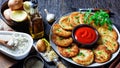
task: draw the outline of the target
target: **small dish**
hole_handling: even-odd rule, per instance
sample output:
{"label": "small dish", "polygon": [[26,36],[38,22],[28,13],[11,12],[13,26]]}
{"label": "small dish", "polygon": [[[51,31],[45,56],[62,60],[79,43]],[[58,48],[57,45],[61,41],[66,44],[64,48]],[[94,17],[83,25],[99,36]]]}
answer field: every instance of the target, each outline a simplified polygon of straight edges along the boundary
{"label": "small dish", "polygon": [[82,47],[92,47],[97,41],[99,37],[98,31],[93,27],[89,25],[85,24],[82,24],[77,26],[73,29],[72,34],[72,36],[73,40],[77,43]]}
{"label": "small dish", "polygon": [[35,55],[31,55],[33,56],[30,56],[26,59],[25,60],[23,66],[23,68],[44,68],[44,63],[43,59]]}
{"label": "small dish", "polygon": [[6,47],[2,45],[0,45],[0,52],[1,52],[9,57],[10,57],[16,60],[20,60],[25,58],[29,53],[31,49],[33,44],[33,40],[31,36],[25,33],[16,32],[8,31],[0,31],[0,39],[7,41],[13,39],[17,41],[18,41],[18,43],[16,47],[12,49]]}

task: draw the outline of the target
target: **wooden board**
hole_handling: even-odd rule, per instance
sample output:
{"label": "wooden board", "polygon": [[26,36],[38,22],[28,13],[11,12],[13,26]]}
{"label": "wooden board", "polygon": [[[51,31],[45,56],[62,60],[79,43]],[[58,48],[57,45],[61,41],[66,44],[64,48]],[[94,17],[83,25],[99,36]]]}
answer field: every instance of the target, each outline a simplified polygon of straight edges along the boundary
{"label": "wooden board", "polygon": [[17,60],[14,60],[1,53],[0,54],[0,67],[4,68],[8,68],[18,62],[15,61]]}

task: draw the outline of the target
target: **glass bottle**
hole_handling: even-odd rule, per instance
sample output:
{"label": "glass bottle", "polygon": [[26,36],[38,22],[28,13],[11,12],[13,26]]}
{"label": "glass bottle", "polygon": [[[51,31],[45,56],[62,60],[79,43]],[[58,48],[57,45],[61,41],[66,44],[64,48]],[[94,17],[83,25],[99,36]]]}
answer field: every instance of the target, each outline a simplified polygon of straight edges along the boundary
{"label": "glass bottle", "polygon": [[44,26],[43,22],[42,17],[39,12],[38,9],[38,1],[36,0],[31,0],[32,6],[31,7],[29,19],[30,21],[30,28],[29,26],[30,33],[33,39],[35,39],[42,38],[44,35]]}

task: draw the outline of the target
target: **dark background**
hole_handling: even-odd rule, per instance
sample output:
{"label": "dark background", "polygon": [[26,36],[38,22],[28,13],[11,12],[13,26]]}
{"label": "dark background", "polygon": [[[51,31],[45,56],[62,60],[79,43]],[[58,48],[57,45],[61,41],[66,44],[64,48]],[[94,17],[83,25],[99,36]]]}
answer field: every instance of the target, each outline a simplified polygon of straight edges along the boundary
{"label": "dark background", "polygon": [[[107,9],[111,11],[113,14],[114,12],[114,14],[111,19],[113,23],[118,29],[120,32],[120,23],[119,25],[120,21],[120,0],[38,0],[39,2],[39,11],[40,11],[43,18],[45,29],[45,34],[48,35],[49,35],[49,31],[51,27],[51,25],[45,20],[46,14],[44,11],[45,7],[48,11],[48,12],[56,14],[55,15],[55,20],[56,20],[61,17],[61,16],[70,12],[72,12],[76,10],[72,8],[96,8]],[[72,64],[68,62],[63,60],[64,59],[61,59],[65,65],[69,68],[77,68],[77,66],[73,65]],[[51,68],[55,67],[54,64],[46,64],[46,66],[47,68]],[[0,6],[6,1],[8,0],[0,0]],[[20,66],[20,63],[22,63],[22,61],[17,64],[15,65]],[[102,66],[106,68],[107,67],[109,67],[109,65],[105,65],[107,66]]]}

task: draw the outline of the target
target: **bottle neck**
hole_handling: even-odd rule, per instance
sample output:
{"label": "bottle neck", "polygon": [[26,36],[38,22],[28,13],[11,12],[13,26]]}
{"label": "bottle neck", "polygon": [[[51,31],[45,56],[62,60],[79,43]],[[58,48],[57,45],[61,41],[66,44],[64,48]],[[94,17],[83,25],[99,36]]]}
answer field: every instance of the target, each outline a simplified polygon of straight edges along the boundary
{"label": "bottle neck", "polygon": [[31,0],[32,5],[31,6],[30,15],[32,15],[39,14],[38,9],[38,1],[36,0]]}
{"label": "bottle neck", "polygon": [[38,9],[36,8],[31,7],[30,11],[30,15],[33,15],[37,13],[38,11]]}

